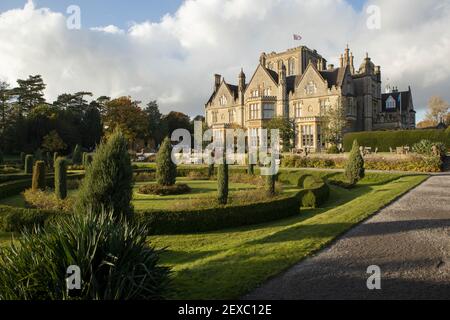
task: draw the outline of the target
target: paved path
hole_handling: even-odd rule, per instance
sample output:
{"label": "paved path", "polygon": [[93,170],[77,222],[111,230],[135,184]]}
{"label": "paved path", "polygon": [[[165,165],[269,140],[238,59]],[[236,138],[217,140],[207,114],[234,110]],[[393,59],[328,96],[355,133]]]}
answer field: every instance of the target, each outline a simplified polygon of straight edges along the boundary
{"label": "paved path", "polygon": [[[351,230],[326,249],[296,265],[283,274],[271,280],[243,299],[450,299],[450,174],[431,177],[424,183],[381,211],[375,216]],[[381,269],[381,290],[372,291],[367,289],[366,282],[369,275],[366,272],[369,265],[378,265]]]}

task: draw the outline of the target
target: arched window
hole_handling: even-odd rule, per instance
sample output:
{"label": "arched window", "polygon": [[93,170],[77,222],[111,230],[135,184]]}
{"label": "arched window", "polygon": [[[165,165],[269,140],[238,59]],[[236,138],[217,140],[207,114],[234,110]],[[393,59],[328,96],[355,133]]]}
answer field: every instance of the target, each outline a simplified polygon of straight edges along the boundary
{"label": "arched window", "polygon": [[220,97],[219,102],[221,106],[223,106],[227,104],[227,99],[224,95]]}
{"label": "arched window", "polygon": [[289,77],[290,75],[294,75],[295,73],[295,60],[294,58],[290,58],[288,62],[288,73]]}
{"label": "arched window", "polygon": [[314,82],[312,81],[311,81],[306,85],[305,89],[305,93],[308,95],[311,95],[316,93],[316,86]]}

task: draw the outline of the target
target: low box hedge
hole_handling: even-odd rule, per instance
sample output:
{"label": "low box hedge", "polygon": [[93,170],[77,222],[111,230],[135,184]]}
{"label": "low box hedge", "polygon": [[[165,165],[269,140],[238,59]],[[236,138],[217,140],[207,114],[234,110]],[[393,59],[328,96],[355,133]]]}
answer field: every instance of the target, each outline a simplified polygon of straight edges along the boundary
{"label": "low box hedge", "polygon": [[20,232],[26,229],[30,230],[36,227],[42,227],[49,223],[62,214],[50,211],[34,209],[18,208],[17,207],[5,206],[0,205],[0,231],[7,232]]}
{"label": "low box hedge", "polygon": [[180,234],[210,231],[243,226],[257,224],[272,221],[292,216],[299,213],[300,202],[298,193],[293,193],[286,197],[270,201],[240,206],[228,206],[205,209],[196,209],[172,212],[168,211],[136,211],[135,216],[148,227],[149,234]]}
{"label": "low box hedge", "polygon": [[301,190],[299,195],[301,200],[301,206],[303,207],[316,208],[326,202],[329,198],[330,193],[330,189],[328,185],[325,181],[321,180],[316,180],[316,182],[311,184],[308,189]]}
{"label": "low box hedge", "polygon": [[351,150],[353,142],[356,138],[360,146],[371,147],[373,151],[377,147],[379,152],[389,152],[390,148],[395,149],[396,147],[407,146],[411,147],[422,140],[428,140],[432,142],[441,142],[445,144],[447,148],[450,148],[450,130],[436,129],[429,129],[425,130],[407,130],[385,131],[352,132],[344,135],[344,150],[348,152]]}
{"label": "low box hedge", "polygon": [[31,179],[31,174],[17,173],[14,173],[10,174],[0,174],[0,183],[4,183],[12,181],[22,180],[27,179]]}

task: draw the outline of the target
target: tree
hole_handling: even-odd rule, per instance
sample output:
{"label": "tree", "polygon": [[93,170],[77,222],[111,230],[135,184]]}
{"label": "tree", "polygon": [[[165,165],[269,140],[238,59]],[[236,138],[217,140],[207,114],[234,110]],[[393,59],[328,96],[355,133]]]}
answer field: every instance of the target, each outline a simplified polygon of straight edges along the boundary
{"label": "tree", "polygon": [[19,87],[15,88],[14,92],[17,96],[17,101],[21,108],[21,112],[27,113],[31,111],[35,106],[40,105],[45,103],[44,95],[43,91],[45,90],[46,86],[41,76],[37,75],[33,76],[31,75],[26,79],[18,79],[17,82]]}
{"label": "tree", "polygon": [[136,139],[145,139],[148,135],[148,126],[147,117],[143,110],[139,106],[139,102],[130,100],[130,97],[121,97],[110,101],[106,105],[106,113],[103,120],[105,126],[106,132],[108,135],[114,132],[117,128],[120,129],[123,134],[129,142],[131,147],[133,145]]}
{"label": "tree", "polygon": [[89,150],[93,150],[98,143],[99,145],[103,132],[103,126],[100,113],[95,104],[91,104],[84,112],[82,116],[81,122],[81,126],[82,142],[83,146],[89,149]]}
{"label": "tree", "polygon": [[279,137],[282,142],[282,148],[284,152],[289,151],[293,146],[293,142],[295,138],[294,123],[288,119],[284,117],[275,117],[270,120],[264,127],[269,131],[268,133],[270,136],[270,130],[275,129],[279,129]]}
{"label": "tree", "polygon": [[428,104],[428,110],[426,115],[426,119],[431,121],[437,125],[439,123],[444,121],[447,115],[449,108],[450,107],[448,103],[440,97],[438,96],[433,96],[429,99]]}
{"label": "tree", "polygon": [[426,119],[422,121],[421,121],[418,123],[417,123],[416,127],[421,129],[430,128],[436,127],[438,123],[437,124],[434,120]]}
{"label": "tree", "polygon": [[157,184],[164,186],[170,186],[175,184],[176,180],[176,175],[177,171],[176,164],[171,160],[172,146],[171,141],[167,136],[163,142],[157,154],[156,161],[157,170],[156,168]]}
{"label": "tree", "polygon": [[222,205],[226,205],[228,201],[229,184],[228,169],[228,165],[226,162],[226,158],[224,155],[223,163],[219,164],[218,167],[217,181],[218,185],[218,203]]}
{"label": "tree", "polygon": [[148,126],[148,131],[149,137],[153,139],[156,146],[160,145],[165,136],[167,136],[167,129],[163,123],[162,118],[162,114],[160,113],[157,101],[152,101],[147,104],[146,108],[143,110],[147,116]]}
{"label": "tree", "polygon": [[364,177],[365,173],[364,164],[364,160],[361,153],[357,140],[354,140],[351,152],[347,161],[345,168],[345,176],[350,185],[354,185],[360,180]]}
{"label": "tree", "polygon": [[33,191],[37,191],[39,190],[44,191],[46,187],[46,173],[45,162],[43,161],[36,161],[33,168],[32,183],[32,189]]}
{"label": "tree", "polygon": [[65,149],[67,146],[56,131],[57,130],[52,130],[49,134],[45,136],[43,140],[42,147],[46,150],[50,152],[57,152]]}
{"label": "tree", "polygon": [[75,204],[75,212],[85,214],[91,210],[99,215],[102,211],[111,212],[117,217],[131,217],[133,213],[133,208],[131,204],[132,196],[133,173],[125,136],[118,129],[111,134],[107,141],[100,144],[91,165],[87,167],[85,177],[79,191],[77,200]]}
{"label": "tree", "polygon": [[345,111],[345,108],[340,105],[335,106],[327,109],[326,113],[322,117],[322,127],[321,125],[322,132],[325,142],[326,142],[334,146],[338,146],[342,144],[343,138],[343,131],[347,123]]}
{"label": "tree", "polygon": [[55,194],[58,199],[63,200],[67,197],[67,162],[64,158],[58,157],[60,158],[57,158],[54,165],[55,171],[55,177],[54,175],[55,183]]}
{"label": "tree", "polygon": [[11,115],[12,107],[10,101],[12,97],[12,90],[10,89],[10,85],[6,82],[0,80],[0,141],[2,141],[2,145],[0,145],[0,148],[6,149],[6,138],[5,136],[7,128],[9,124],[8,120]]}
{"label": "tree", "polygon": [[167,127],[168,136],[170,137],[173,132],[177,129],[184,129],[188,130],[192,132],[191,122],[189,116],[183,113],[179,112],[171,111],[170,113],[163,117],[163,122],[164,122],[166,127]]}

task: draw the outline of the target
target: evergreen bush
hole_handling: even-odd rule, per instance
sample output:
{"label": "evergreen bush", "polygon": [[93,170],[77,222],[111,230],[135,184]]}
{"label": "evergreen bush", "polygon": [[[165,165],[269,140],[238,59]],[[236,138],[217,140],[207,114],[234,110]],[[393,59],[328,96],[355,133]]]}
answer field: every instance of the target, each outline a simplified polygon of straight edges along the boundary
{"label": "evergreen bush", "polygon": [[63,158],[59,157],[56,161],[54,166],[55,168],[55,183],[54,181],[55,187],[55,194],[57,198],[57,199],[64,200],[67,196],[67,161]]}
{"label": "evergreen bush", "polygon": [[24,170],[25,174],[32,174],[33,170],[34,163],[34,159],[33,155],[29,154],[30,155],[26,155],[25,160],[25,165]]}
{"label": "evergreen bush", "polygon": [[32,190],[35,191],[40,190],[44,191],[46,187],[46,169],[45,162],[41,160],[35,162],[33,169],[32,184]]}
{"label": "evergreen bush", "polygon": [[364,167],[364,160],[359,149],[359,145],[357,140],[353,141],[353,146],[346,164],[345,167],[345,176],[347,180],[350,185],[354,185],[360,180],[364,177],[365,172]]}
{"label": "evergreen bush", "polygon": [[72,156],[72,160],[73,164],[78,165],[82,164],[82,153],[81,146],[78,144],[77,144],[74,149]]}
{"label": "evergreen bush", "polygon": [[107,141],[100,144],[92,163],[86,170],[85,177],[79,191],[77,200],[75,204],[75,212],[80,213],[87,212],[91,210],[95,213],[99,213],[103,210],[110,211],[119,216],[131,216],[133,212],[131,203],[132,195],[133,173],[129,154],[127,148],[127,141],[121,132],[117,130],[111,135]]}
{"label": "evergreen bush", "polygon": [[218,183],[218,203],[222,205],[223,205],[227,204],[228,198],[229,187],[228,184],[229,184],[228,177],[228,165],[226,161],[224,156],[223,163],[219,164],[218,167],[217,181]]}
{"label": "evergreen bush", "polygon": [[164,140],[158,152],[156,159],[156,167],[157,183],[164,186],[170,186],[175,184],[176,180],[177,171],[176,164],[172,161],[171,157],[172,149],[172,145],[170,140],[167,136]]}

